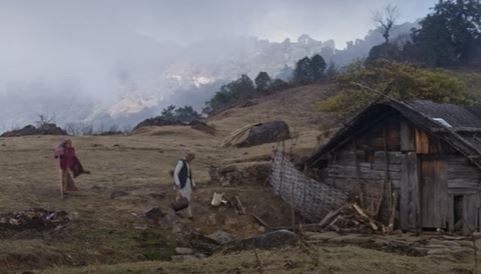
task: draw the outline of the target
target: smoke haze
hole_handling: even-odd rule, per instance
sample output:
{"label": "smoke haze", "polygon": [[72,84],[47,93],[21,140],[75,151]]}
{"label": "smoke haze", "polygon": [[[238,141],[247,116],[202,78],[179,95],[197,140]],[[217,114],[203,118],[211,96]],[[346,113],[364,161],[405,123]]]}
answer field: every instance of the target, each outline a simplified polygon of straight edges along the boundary
{"label": "smoke haze", "polygon": [[[113,116],[136,107],[131,105],[140,102],[148,107],[167,104],[175,91],[190,85],[211,84],[233,76],[238,71],[215,70],[216,63],[230,63],[234,55],[238,58],[256,53],[258,49],[245,37],[255,37],[280,42],[287,38],[295,39],[305,33],[318,40],[335,39],[337,48],[344,48],[347,41],[362,37],[373,27],[372,14],[390,3],[398,6],[400,15],[399,22],[413,21],[427,14],[436,1],[415,1],[354,0],[332,1],[309,0],[299,1],[290,0],[238,1],[208,0],[152,1],[74,0],[14,1],[0,1],[0,33],[2,40],[0,47],[0,130],[32,123],[38,113],[52,114],[59,123],[87,120],[99,113],[106,112]],[[237,70],[260,71],[256,67],[237,68]]]}

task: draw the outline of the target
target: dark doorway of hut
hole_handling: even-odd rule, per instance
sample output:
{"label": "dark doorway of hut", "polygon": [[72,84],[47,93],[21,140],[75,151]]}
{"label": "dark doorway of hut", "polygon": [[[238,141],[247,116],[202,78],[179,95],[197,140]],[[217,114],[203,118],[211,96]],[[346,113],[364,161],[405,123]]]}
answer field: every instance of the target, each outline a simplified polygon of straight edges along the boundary
{"label": "dark doorway of hut", "polygon": [[[463,195],[454,195],[453,200],[453,209],[454,231],[459,231],[462,229],[463,217],[463,213],[464,209],[463,208]],[[479,223],[478,226],[479,228]]]}

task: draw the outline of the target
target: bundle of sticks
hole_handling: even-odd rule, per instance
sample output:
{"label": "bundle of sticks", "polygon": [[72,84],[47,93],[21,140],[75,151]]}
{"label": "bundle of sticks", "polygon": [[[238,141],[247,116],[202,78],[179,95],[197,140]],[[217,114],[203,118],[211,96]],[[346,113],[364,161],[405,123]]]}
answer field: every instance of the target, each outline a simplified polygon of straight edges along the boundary
{"label": "bundle of sticks", "polygon": [[369,232],[386,232],[386,227],[381,223],[366,214],[364,210],[356,203],[349,203],[336,210],[331,211],[323,218],[319,224],[319,228],[325,228],[339,232],[360,232],[364,233]]}

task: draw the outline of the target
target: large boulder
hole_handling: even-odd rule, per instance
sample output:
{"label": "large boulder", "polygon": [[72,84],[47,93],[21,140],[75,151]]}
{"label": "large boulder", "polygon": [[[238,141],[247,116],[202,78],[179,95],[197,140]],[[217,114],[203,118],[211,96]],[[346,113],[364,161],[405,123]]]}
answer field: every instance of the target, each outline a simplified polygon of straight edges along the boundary
{"label": "large boulder", "polygon": [[272,121],[270,122],[248,125],[233,132],[224,142],[223,146],[245,147],[249,147],[263,144],[268,143],[272,143],[282,141],[290,138],[290,132],[289,127],[286,122],[282,121]]}

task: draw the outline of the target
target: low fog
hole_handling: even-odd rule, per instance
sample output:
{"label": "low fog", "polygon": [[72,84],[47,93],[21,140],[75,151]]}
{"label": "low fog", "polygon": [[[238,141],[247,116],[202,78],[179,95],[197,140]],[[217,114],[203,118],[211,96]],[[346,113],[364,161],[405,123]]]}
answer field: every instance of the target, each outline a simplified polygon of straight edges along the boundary
{"label": "low fog", "polygon": [[[343,49],[348,41],[364,37],[373,26],[372,14],[388,4],[397,5],[400,13],[399,22],[414,21],[428,13],[435,0],[423,1],[352,0],[334,1],[313,0],[297,1],[292,0],[238,1],[209,0],[205,1],[92,1],[47,0],[43,1],[14,1],[2,0],[0,4],[0,33],[2,40],[0,47],[0,131],[18,127],[34,122],[38,114],[47,114],[60,124],[71,122],[91,122],[100,117],[123,117],[143,111],[143,116],[154,115],[159,112],[161,107],[171,103],[199,105],[202,99],[213,93],[218,85],[245,72],[251,74],[259,70],[275,71],[282,63],[271,67],[244,63],[239,67],[237,61],[251,58],[271,42],[280,42],[289,37],[293,42],[304,33],[319,41],[335,40],[336,49]],[[135,121],[129,120],[126,125]]]}

